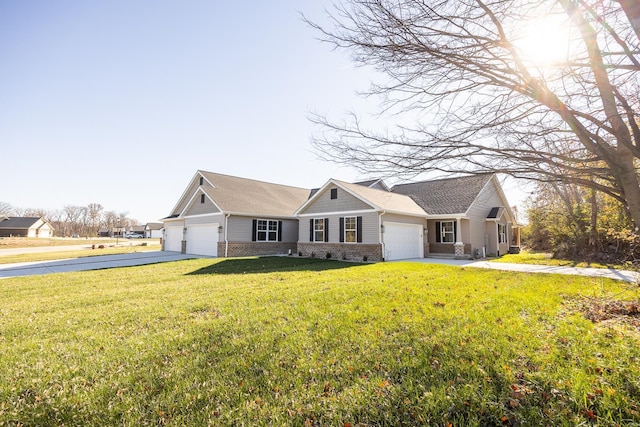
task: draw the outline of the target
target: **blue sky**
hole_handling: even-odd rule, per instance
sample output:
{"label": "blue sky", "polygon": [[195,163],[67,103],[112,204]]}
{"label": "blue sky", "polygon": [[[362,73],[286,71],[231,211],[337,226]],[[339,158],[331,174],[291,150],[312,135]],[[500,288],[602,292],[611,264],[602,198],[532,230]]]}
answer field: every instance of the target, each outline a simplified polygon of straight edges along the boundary
{"label": "blue sky", "polygon": [[332,51],[330,46],[317,40],[318,34],[300,19],[300,11],[315,21],[322,21],[330,1],[275,0],[267,2],[175,1],[20,1],[0,0],[0,154],[0,201],[22,208],[62,209],[64,205],[102,204],[106,209],[126,213],[143,223],[167,216],[197,169],[310,188],[323,185],[329,178],[353,180],[365,177],[350,169],[320,160],[311,151],[310,136],[319,130],[307,120],[311,112],[338,114],[350,110],[363,111],[372,107],[355,93],[368,87],[371,77],[368,70],[354,67],[346,53]]}

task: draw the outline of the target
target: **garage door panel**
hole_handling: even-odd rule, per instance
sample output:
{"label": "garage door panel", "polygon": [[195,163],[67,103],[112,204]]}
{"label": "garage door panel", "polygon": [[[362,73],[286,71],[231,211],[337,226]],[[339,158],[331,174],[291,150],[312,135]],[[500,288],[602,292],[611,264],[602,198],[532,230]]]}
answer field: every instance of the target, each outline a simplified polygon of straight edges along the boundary
{"label": "garage door panel", "polygon": [[415,258],[422,258],[424,254],[423,239],[423,229],[422,225],[416,224],[388,223],[385,224],[385,234],[384,238],[385,244],[385,260],[395,260]]}
{"label": "garage door panel", "polygon": [[214,224],[209,224],[191,225],[187,227],[187,253],[192,254],[212,256],[217,256],[217,247],[219,238],[218,229],[218,223]]}
{"label": "garage door panel", "polygon": [[165,232],[164,251],[170,251],[181,252],[182,248],[183,228],[182,226],[165,226]]}

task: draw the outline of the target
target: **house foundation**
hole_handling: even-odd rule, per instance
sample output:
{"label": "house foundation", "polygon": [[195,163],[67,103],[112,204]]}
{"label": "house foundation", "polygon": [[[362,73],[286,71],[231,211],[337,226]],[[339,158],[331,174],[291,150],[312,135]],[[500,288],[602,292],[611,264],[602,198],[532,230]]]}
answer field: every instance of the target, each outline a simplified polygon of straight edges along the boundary
{"label": "house foundation", "polygon": [[381,244],[355,244],[325,243],[309,242],[307,243],[298,243],[297,248],[298,254],[304,257],[329,258],[337,260],[354,261],[378,262],[383,261]]}

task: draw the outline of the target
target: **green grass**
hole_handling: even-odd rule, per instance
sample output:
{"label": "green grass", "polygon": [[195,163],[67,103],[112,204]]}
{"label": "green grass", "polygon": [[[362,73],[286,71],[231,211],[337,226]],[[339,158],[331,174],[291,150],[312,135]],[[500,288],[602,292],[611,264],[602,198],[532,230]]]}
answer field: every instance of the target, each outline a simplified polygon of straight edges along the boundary
{"label": "green grass", "polygon": [[[102,244],[106,245],[115,243],[117,239],[113,238],[60,238],[56,237],[50,238],[11,237],[0,237],[0,249],[6,249],[32,247],[48,247],[55,246],[78,245]],[[124,239],[120,238],[121,242]]]}
{"label": "green grass", "polygon": [[0,425],[354,425],[477,425],[640,425],[640,342],[637,329],[621,324],[594,324],[572,309],[576,299],[605,298],[638,299],[638,287],[612,281],[553,275],[533,275],[412,263],[357,265],[317,259],[267,258],[222,260],[202,259],[128,268],[0,280]]}
{"label": "green grass", "polygon": [[160,249],[159,245],[143,246],[139,243],[131,246],[107,247],[100,249],[96,246],[96,249],[90,249],[63,251],[30,253],[14,255],[8,255],[0,256],[0,265],[4,264],[43,261],[47,261],[61,259],[79,258],[104,255],[110,255],[149,251],[156,251]]}
{"label": "green grass", "polygon": [[527,251],[523,251],[518,254],[506,254],[498,258],[490,260],[494,262],[528,264],[558,266],[584,267],[599,268],[606,268],[629,269],[632,265],[608,264],[604,264],[596,262],[586,261],[580,261],[552,258],[552,255],[548,253],[544,253]]}

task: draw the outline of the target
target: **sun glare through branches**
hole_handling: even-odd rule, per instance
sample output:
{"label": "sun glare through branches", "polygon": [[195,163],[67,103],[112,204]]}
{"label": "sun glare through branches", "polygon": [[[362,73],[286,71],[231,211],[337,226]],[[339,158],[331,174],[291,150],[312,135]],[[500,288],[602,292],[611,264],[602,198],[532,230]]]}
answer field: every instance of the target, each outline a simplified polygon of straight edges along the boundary
{"label": "sun glare through branches", "polygon": [[566,65],[570,53],[571,45],[570,39],[571,27],[565,16],[557,15],[547,15],[534,18],[520,24],[514,40],[514,44],[523,62],[532,69],[537,69],[540,73],[545,74],[556,68]]}

